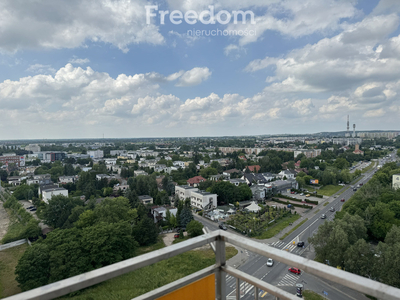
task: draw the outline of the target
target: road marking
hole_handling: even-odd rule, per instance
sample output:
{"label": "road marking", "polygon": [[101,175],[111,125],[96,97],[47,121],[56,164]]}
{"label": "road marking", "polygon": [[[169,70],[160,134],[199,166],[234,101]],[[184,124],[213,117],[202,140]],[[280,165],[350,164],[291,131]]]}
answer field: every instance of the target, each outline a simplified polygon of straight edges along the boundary
{"label": "road marking", "polygon": [[286,274],[277,285],[278,286],[294,286],[299,279],[300,279],[301,275],[287,274]]}
{"label": "road marking", "polygon": [[260,296],[263,297],[269,293],[267,292],[265,292]]}

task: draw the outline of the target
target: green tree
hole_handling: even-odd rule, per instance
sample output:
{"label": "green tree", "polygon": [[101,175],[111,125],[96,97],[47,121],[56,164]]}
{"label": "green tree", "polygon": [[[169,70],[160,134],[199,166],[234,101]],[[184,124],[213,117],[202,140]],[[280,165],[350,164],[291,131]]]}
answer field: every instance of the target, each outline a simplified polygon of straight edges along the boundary
{"label": "green tree", "polygon": [[146,216],[133,228],[133,235],[135,239],[141,246],[145,246],[153,244],[157,242],[158,234],[158,230],[155,225],[154,221]]}
{"label": "green tree", "polygon": [[182,227],[186,227],[193,219],[192,211],[187,207],[185,207],[182,210],[181,214],[180,212],[180,224]]}
{"label": "green tree", "polygon": [[74,207],[79,206],[83,206],[83,201],[77,198],[69,198],[62,195],[53,196],[43,210],[43,219],[46,224],[54,228],[62,228],[66,223]]}
{"label": "green tree", "polygon": [[195,237],[203,234],[202,228],[203,230],[203,224],[197,221],[193,220],[189,222],[186,228],[187,231],[189,236],[191,237]]}

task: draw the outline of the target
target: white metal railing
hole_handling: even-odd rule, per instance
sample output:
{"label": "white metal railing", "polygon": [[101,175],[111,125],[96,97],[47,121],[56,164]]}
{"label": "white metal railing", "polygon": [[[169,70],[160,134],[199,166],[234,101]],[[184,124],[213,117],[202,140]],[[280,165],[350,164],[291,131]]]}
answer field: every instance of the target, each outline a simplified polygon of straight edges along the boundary
{"label": "white metal railing", "polygon": [[211,274],[216,274],[216,299],[226,299],[226,273],[236,278],[236,299],[240,299],[240,280],[247,282],[255,286],[255,299],[258,299],[259,288],[281,299],[298,299],[298,297],[246,273],[226,265],[225,252],[225,242],[239,247],[301,269],[305,272],[341,284],[359,292],[373,296],[379,299],[400,300],[400,289],[396,288],[307,259],[225,231],[217,230],[186,241],[111,265],[63,280],[38,288],[6,298],[6,300],[43,300],[56,298],[81,289],[91,286],[163,260],[167,259],[209,243],[213,244],[216,255],[216,264],[159,288],[151,291],[134,299],[135,300],[148,300],[157,298]]}

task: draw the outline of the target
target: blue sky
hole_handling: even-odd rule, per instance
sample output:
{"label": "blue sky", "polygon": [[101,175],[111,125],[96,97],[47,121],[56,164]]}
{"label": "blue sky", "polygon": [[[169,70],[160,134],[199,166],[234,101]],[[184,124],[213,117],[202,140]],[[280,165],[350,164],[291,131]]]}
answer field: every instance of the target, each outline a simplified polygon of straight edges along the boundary
{"label": "blue sky", "polygon": [[[25,138],[57,138],[112,137],[202,136],[301,133],[345,130],[347,113],[358,130],[399,130],[400,102],[398,97],[400,90],[400,4],[395,0],[326,0],[243,0],[218,0],[114,1],[110,0],[86,1],[44,1],[3,0],[0,5],[0,139]],[[213,5],[215,12],[240,10],[254,12],[255,24],[226,24],[204,25],[200,23],[174,25],[167,19],[164,26],[154,17],[150,26],[146,23],[145,5],[158,5],[160,10],[178,10],[184,13],[191,9],[199,13]],[[255,30],[257,34],[250,37],[237,36],[191,37],[186,32],[191,29],[208,30]]]}

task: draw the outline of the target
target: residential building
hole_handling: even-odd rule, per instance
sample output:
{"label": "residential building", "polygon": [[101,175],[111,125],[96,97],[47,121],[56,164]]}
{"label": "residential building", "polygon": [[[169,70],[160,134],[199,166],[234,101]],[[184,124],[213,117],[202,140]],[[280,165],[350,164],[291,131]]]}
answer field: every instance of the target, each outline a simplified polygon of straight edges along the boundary
{"label": "residential building", "polygon": [[245,173],[246,169],[250,170],[250,172],[254,173],[258,173],[260,171],[261,167],[258,165],[254,165],[252,166],[248,166],[243,170]]}
{"label": "residential building", "polygon": [[286,180],[278,180],[274,181],[269,184],[272,188],[273,193],[283,193],[290,192],[291,189],[298,189],[298,182],[294,179],[290,179]]}
{"label": "residential building", "polygon": [[173,167],[174,166],[178,168],[185,168],[185,162],[183,161],[174,161],[173,163]]}
{"label": "residential building", "polygon": [[0,156],[0,163],[5,165],[7,166],[11,164],[15,164],[17,167],[21,167],[25,166],[25,157],[23,156],[16,156],[15,152],[14,154],[13,152],[11,156],[9,153],[4,153],[3,156]]}
{"label": "residential building", "polygon": [[41,174],[39,175],[34,175],[30,178],[28,178],[26,183],[29,185],[34,184],[45,185],[52,184],[51,175],[49,174]]}
{"label": "residential building", "polygon": [[265,199],[265,186],[263,185],[252,185],[250,188],[252,192],[253,198],[257,200],[260,200]]}
{"label": "residential building", "polygon": [[66,153],[62,152],[46,152],[43,157],[43,160],[51,162],[57,161],[61,161],[66,157]]}
{"label": "residential building", "polygon": [[39,152],[41,151],[41,147],[37,144],[29,144],[29,145],[25,147],[25,149],[26,151]]}
{"label": "residential building", "polygon": [[42,191],[42,200],[46,203],[54,196],[62,195],[68,197],[68,190],[63,188],[57,187],[56,188],[46,189]]}
{"label": "residential building", "polygon": [[104,151],[102,150],[90,150],[92,151],[87,151],[87,155],[88,154],[90,158],[95,159],[100,159],[104,157]]}
{"label": "residential building", "polygon": [[211,175],[209,176],[209,180],[214,181],[229,179],[231,177],[223,174],[219,174],[217,175]]}
{"label": "residential building", "polygon": [[175,196],[179,198],[180,200],[184,200],[191,197],[191,192],[193,191],[197,191],[198,189],[199,188],[188,186],[175,186]]}
{"label": "residential building", "polygon": [[261,173],[245,173],[241,179],[245,180],[248,185],[257,184],[265,184],[269,182]]}
{"label": "residential building", "polygon": [[237,178],[235,179],[228,179],[227,181],[231,182],[229,183],[236,185],[234,186],[239,186],[241,184],[247,184],[246,180],[240,179],[241,178]]}
{"label": "residential building", "polygon": [[60,187],[58,186],[60,185],[51,183],[49,184],[45,184],[39,185],[38,192],[39,195],[41,195],[44,190],[50,189],[54,189]]}
{"label": "residential building", "polygon": [[6,179],[8,180],[8,184],[10,184],[14,186],[17,186],[21,184],[21,176],[10,176]]}
{"label": "residential building", "polygon": [[215,208],[217,207],[217,194],[213,194],[205,191],[198,190],[196,191],[191,191],[190,199],[191,201],[191,206],[194,208],[202,209],[206,206],[211,203],[211,206]]}
{"label": "residential building", "polygon": [[105,178],[106,179],[110,179],[110,176],[106,174],[97,174],[96,176],[96,180],[100,181],[101,180]]}
{"label": "residential building", "polygon": [[58,180],[60,184],[75,183],[75,181],[79,178],[76,176],[60,176],[58,179]]}
{"label": "residential building", "polygon": [[243,152],[246,154],[253,154],[253,153],[257,155],[264,150],[266,149],[262,148],[248,148],[230,147],[220,147],[219,150],[224,154],[236,152]]}
{"label": "residential building", "polygon": [[125,150],[111,150],[110,153],[111,156],[126,155],[127,155],[127,151]]}
{"label": "residential building", "polygon": [[286,179],[293,179],[295,178],[295,174],[292,171],[288,170],[284,170],[282,171],[278,174],[281,179],[284,179],[286,176]]}
{"label": "residential building", "polygon": [[149,204],[153,204],[153,198],[151,196],[147,195],[140,195],[142,196],[138,196],[140,202],[141,202],[145,205]]}
{"label": "residential building", "polygon": [[129,185],[125,184],[118,184],[114,186],[113,189],[114,192],[119,192],[117,191],[122,190],[124,193],[128,188],[129,190]]}
{"label": "residential building", "polygon": [[261,173],[262,176],[268,181],[273,181],[271,180],[276,179],[277,175],[269,172],[264,172],[266,173]]}
{"label": "residential building", "polygon": [[142,170],[136,170],[135,169],[134,174],[135,177],[140,175],[147,176],[148,174],[148,173]]}
{"label": "residential building", "polygon": [[298,150],[295,150],[294,153],[294,158],[296,158],[299,154],[303,154],[308,158],[313,158],[318,156],[321,155],[321,149],[302,149]]}
{"label": "residential building", "polygon": [[400,174],[394,174],[392,177],[392,187],[397,190],[398,189],[400,188]]}
{"label": "residential building", "polygon": [[151,208],[151,213],[153,216],[155,224],[156,223],[162,220],[165,220],[165,218],[168,210],[170,213],[172,217],[172,215],[176,216],[177,212],[177,208],[166,207],[160,206],[156,206]]}
{"label": "residential building", "polygon": [[235,173],[240,175],[241,173],[242,175],[242,171],[241,171],[237,169],[232,169],[224,171],[223,170],[223,175],[231,176],[231,174]]}
{"label": "residential building", "polygon": [[201,176],[196,176],[194,177],[193,177],[187,180],[188,185],[192,186],[193,187],[197,187],[201,181],[202,182],[206,181],[206,179]]}

